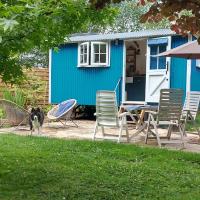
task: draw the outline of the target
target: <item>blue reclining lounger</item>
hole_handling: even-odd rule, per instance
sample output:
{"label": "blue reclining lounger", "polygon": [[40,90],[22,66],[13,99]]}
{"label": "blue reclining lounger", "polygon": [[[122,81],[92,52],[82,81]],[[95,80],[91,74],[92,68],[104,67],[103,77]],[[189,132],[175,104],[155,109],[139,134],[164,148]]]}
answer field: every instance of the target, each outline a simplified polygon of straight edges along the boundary
{"label": "blue reclining lounger", "polygon": [[[57,120],[61,122],[65,127],[66,125],[67,120],[71,121],[77,128],[79,126],[73,121],[72,116],[73,110],[77,104],[77,101],[74,99],[70,99],[65,101],[64,101],[59,104],[52,109],[47,113],[47,116],[49,120]],[[63,124],[62,120],[66,121]]]}

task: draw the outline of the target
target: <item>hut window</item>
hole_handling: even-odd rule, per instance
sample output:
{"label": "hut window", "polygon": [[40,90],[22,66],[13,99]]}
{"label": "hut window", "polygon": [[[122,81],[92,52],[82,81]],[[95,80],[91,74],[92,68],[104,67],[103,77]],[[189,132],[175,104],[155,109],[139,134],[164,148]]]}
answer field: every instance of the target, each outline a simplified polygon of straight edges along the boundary
{"label": "hut window", "polygon": [[106,42],[92,42],[91,45],[91,65],[96,66],[107,66],[108,64],[108,43]]}
{"label": "hut window", "polygon": [[85,66],[89,65],[89,43],[87,42],[83,43],[82,42],[79,46],[79,57],[78,55],[79,61],[79,66]]}
{"label": "hut window", "polygon": [[85,67],[99,67],[106,66],[110,65],[109,64],[108,58],[109,59],[108,53],[109,49],[108,42],[86,42],[79,44],[78,57],[78,66],[80,67],[84,66]]}
{"label": "hut window", "polygon": [[164,69],[166,68],[166,58],[164,57],[158,57],[157,55],[165,51],[166,51],[166,44],[162,45],[164,44],[160,45],[151,45],[150,48],[150,68],[151,70]]}
{"label": "hut window", "polygon": [[197,59],[196,62],[196,67],[200,68],[200,59]]}

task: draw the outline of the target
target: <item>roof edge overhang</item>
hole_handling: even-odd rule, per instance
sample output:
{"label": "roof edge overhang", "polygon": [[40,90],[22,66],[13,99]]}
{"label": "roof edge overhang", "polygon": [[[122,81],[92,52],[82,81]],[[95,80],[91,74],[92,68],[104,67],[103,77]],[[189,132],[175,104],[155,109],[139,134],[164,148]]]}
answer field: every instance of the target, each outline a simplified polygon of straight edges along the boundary
{"label": "roof edge overhang", "polygon": [[83,42],[98,41],[102,41],[117,40],[115,39],[122,40],[128,40],[145,39],[155,37],[161,37],[175,35],[177,34],[173,31],[169,29],[160,29],[158,30],[148,30],[133,32],[120,33],[102,34],[97,34],[91,33],[93,34],[74,35],[68,38],[66,38],[66,43],[76,43]]}

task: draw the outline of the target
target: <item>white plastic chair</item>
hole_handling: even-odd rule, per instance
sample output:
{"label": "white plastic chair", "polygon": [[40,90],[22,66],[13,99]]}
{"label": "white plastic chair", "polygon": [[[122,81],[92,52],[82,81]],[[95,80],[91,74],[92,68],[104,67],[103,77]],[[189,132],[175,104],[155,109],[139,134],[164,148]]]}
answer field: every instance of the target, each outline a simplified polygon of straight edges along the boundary
{"label": "white plastic chair", "polygon": [[101,127],[103,138],[105,138],[105,133],[104,128],[107,127],[114,128],[118,128],[119,130],[118,138],[118,142],[122,141],[121,140],[122,135],[122,131],[125,130],[126,132],[127,141],[129,141],[129,135],[126,119],[127,112],[119,114],[118,112],[118,108],[116,98],[116,93],[113,91],[97,91],[96,96],[96,114],[95,112],[96,117],[96,121],[93,138],[94,140],[96,139],[96,135],[98,131],[98,127]]}
{"label": "white plastic chair", "polygon": [[[149,115],[147,125],[147,130],[145,139],[145,143],[147,143],[147,140],[152,138],[156,138],[158,143],[158,144],[160,148],[162,144],[173,143],[182,143],[182,144],[184,148],[184,143],[183,132],[181,126],[181,120],[182,106],[183,90],[179,89],[161,89],[160,92],[160,98],[158,112],[148,111]],[[181,140],[170,140],[172,129],[174,126],[178,128],[181,138]],[[161,137],[159,133],[158,128],[160,126],[166,126],[167,124],[168,128],[167,136]],[[168,140],[163,140],[164,138]],[[153,135],[153,137],[150,136]]]}
{"label": "white plastic chair", "polygon": [[186,135],[185,130],[186,123],[189,121],[191,121],[194,126],[194,127],[197,131],[197,133],[199,136],[200,138],[200,131],[198,127],[196,125],[196,117],[199,109],[200,99],[200,92],[198,91],[192,91],[187,93],[183,108],[182,113],[181,119],[182,123],[182,128],[185,135]]}

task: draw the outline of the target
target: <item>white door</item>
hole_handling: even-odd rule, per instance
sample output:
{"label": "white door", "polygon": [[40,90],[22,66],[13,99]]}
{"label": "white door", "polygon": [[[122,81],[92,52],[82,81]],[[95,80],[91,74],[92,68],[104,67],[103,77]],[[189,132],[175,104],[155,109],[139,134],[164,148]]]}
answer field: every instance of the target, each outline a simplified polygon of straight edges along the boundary
{"label": "white door", "polygon": [[171,49],[171,37],[166,37],[168,38],[161,38],[151,39],[151,42],[148,42],[147,46],[146,67],[146,89],[145,100],[146,102],[157,103],[159,102],[160,90],[160,89],[165,88],[169,88],[170,86],[170,79],[169,81],[170,75],[170,58],[161,57],[155,56],[158,54],[167,50]]}

